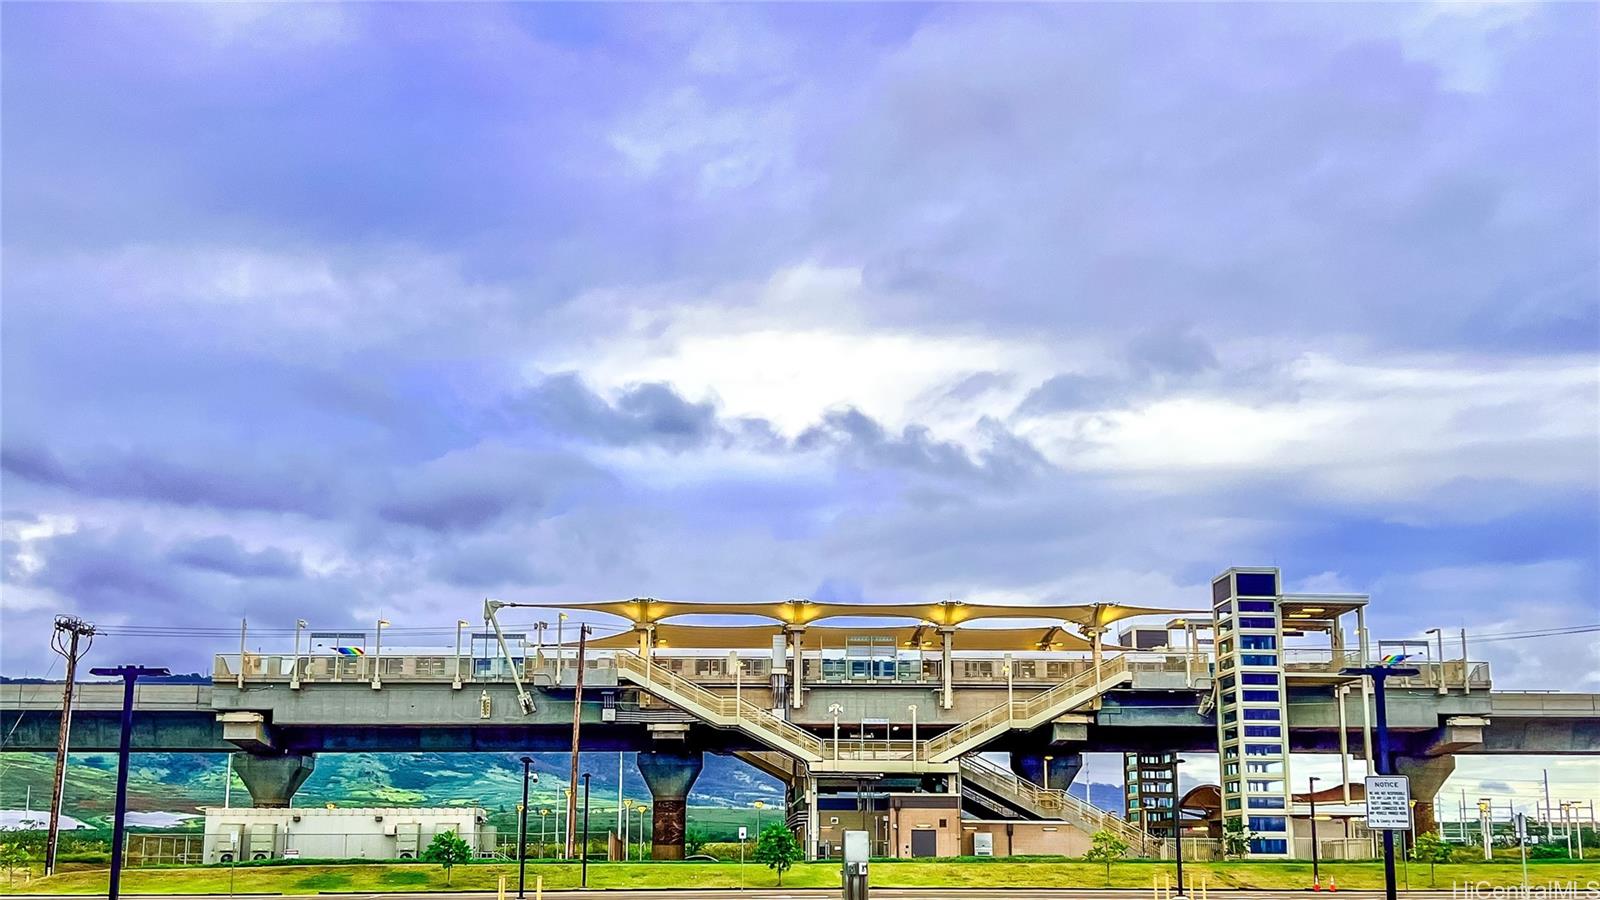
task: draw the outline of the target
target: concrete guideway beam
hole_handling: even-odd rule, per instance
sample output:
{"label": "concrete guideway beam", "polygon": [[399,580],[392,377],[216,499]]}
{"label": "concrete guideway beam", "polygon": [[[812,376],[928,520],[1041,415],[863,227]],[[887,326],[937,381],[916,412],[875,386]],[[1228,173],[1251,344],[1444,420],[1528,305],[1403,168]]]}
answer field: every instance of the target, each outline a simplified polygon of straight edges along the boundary
{"label": "concrete guideway beam", "polygon": [[277,756],[267,756],[242,752],[234,754],[233,768],[239,775],[251,797],[254,806],[260,808],[287,808],[294,794],[310,775],[315,768],[315,757],[310,754],[288,754]]}
{"label": "concrete guideway beam", "polygon": [[652,795],[652,860],[681,860],[685,854],[685,843],[688,794],[703,767],[703,757],[700,751],[674,750],[650,750],[637,753],[637,767]]}

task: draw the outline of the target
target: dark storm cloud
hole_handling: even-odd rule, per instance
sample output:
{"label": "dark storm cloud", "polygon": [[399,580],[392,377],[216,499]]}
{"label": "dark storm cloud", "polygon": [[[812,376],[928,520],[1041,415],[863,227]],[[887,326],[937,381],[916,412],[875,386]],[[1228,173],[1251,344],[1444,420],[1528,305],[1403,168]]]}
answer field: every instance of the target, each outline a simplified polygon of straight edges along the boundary
{"label": "dark storm cloud", "polygon": [[227,535],[214,535],[209,537],[184,542],[169,551],[168,558],[172,561],[191,568],[244,578],[296,578],[304,573],[297,557],[278,548],[269,547],[258,551],[249,551]]}
{"label": "dark storm cloud", "polygon": [[522,416],[554,433],[611,445],[655,444],[672,449],[689,449],[703,445],[719,434],[716,409],[710,403],[689,403],[667,384],[655,383],[634,385],[624,389],[613,403],[606,400],[590,389],[576,373],[561,373],[545,378],[508,403],[510,415]]}
{"label": "dark storm cloud", "polygon": [[330,513],[332,487],[314,472],[270,460],[259,464],[246,458],[183,461],[132,452],[104,452],[95,457],[67,463],[36,444],[8,442],[0,452],[0,467],[5,473],[42,486],[58,488],[93,497],[125,499],[177,505],[239,511],[297,512],[318,517]]}
{"label": "dark storm cloud", "polygon": [[980,426],[991,444],[975,456],[960,445],[934,438],[928,427],[909,425],[894,435],[879,422],[854,408],[827,412],[823,421],[800,434],[793,445],[800,451],[832,450],[848,465],[902,471],[945,479],[982,481],[997,485],[1011,485],[1049,469],[1049,465],[1032,445],[1008,431],[996,421],[986,419]]}
{"label": "dark storm cloud", "polygon": [[[718,600],[816,593],[862,601],[996,591],[1035,597],[1068,590],[1121,601],[1199,585],[1220,566],[1276,560],[1298,573],[1332,572],[1354,589],[1475,556],[1496,565],[1572,564],[1578,601],[1595,596],[1591,408],[1536,387],[1484,414],[1455,416],[1462,438],[1407,457],[1414,415],[1392,415],[1355,469],[1395,473],[1360,499],[1310,491],[1297,452],[1164,474],[1093,457],[1093,436],[1049,432],[1053,412],[1098,422],[1174,396],[1243,414],[1325,400],[1282,430],[1302,441],[1345,429],[1351,408],[1444,380],[1464,394],[1498,390],[1565,353],[1593,354],[1600,323],[1593,5],[1417,6],[649,6],[615,14],[564,7],[22,5],[7,8],[3,37],[5,248],[1,464],[6,666],[50,662],[38,639],[54,609],[173,623],[387,615],[425,623],[488,590],[548,599],[665,593]],[[824,332],[884,346],[834,398],[718,404],[768,361],[739,353],[741,332]],[[750,291],[806,266],[859,274],[860,296]],[[901,372],[896,351],[929,340],[989,349],[933,375]],[[1367,394],[1296,378],[1293,360],[1350,351]],[[615,345],[677,361],[692,377],[616,377]],[[692,357],[689,338],[719,337],[736,363]],[[195,661],[208,649],[176,641],[133,651]],[[1478,473],[1478,452],[1528,434],[1548,456],[1513,443]],[[1429,469],[1472,462],[1447,491],[1425,483]],[[1417,612],[1459,609],[1439,590]],[[847,360],[813,359],[819,382]]]}

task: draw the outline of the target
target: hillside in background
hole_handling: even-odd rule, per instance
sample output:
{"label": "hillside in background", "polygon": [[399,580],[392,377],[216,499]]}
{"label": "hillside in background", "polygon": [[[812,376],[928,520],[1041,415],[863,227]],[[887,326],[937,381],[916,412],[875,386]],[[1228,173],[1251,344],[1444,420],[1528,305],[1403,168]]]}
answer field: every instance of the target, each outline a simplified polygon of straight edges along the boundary
{"label": "hillside in background", "polygon": [[[520,754],[460,753],[416,754],[319,754],[315,771],[294,797],[298,806],[439,806],[478,805],[498,814],[511,814],[520,800],[522,772]],[[135,753],[130,774],[129,807],[134,811],[192,813],[223,803],[226,762],[223,754]],[[700,809],[747,810],[758,798],[770,806],[783,802],[782,786],[774,779],[731,757],[706,754],[704,769],[691,794],[691,805]],[[65,812],[93,824],[102,821],[112,812],[116,757],[108,754],[73,754],[68,771]],[[0,809],[47,808],[54,755],[35,753],[9,753],[0,758]],[[534,809],[557,806],[569,773],[569,758],[562,754],[532,754],[539,782],[531,791]],[[618,754],[588,752],[580,757],[581,770],[591,773],[592,802],[596,808],[616,808]],[[1117,786],[1097,783],[1073,785],[1073,792],[1102,808],[1121,811],[1121,790]],[[624,759],[625,795],[641,801],[650,796],[629,755]],[[248,805],[248,793],[235,775],[233,803]]]}

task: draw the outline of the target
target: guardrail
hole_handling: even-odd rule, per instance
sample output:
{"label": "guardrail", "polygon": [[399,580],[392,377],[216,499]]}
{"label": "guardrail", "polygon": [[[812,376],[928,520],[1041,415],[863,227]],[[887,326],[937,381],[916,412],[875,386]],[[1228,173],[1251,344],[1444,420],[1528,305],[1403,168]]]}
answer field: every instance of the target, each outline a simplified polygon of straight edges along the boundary
{"label": "guardrail", "polygon": [[751,731],[768,743],[815,761],[823,759],[824,749],[822,740],[813,734],[773,715],[768,711],[741,699],[718,694],[629,652],[619,651],[613,656],[618,670],[648,689],[659,689],[669,701],[689,707],[691,711],[721,723],[739,725]]}
{"label": "guardrail", "polygon": [[934,759],[951,754],[964,745],[980,739],[983,734],[993,729],[1013,727],[1019,721],[1025,722],[1051,713],[1058,707],[1073,705],[1072,701],[1084,692],[1093,691],[1098,693],[1101,685],[1110,679],[1123,677],[1129,673],[1129,661],[1121,656],[1108,660],[1050,689],[1022,698],[1012,698],[928,741],[926,747],[928,758]]}
{"label": "guardrail", "polygon": [[979,786],[1024,805],[1041,815],[1059,817],[1089,831],[1107,830],[1117,834],[1135,846],[1159,841],[1128,822],[1064,791],[1039,786],[978,756],[971,756],[961,759],[961,777]]}

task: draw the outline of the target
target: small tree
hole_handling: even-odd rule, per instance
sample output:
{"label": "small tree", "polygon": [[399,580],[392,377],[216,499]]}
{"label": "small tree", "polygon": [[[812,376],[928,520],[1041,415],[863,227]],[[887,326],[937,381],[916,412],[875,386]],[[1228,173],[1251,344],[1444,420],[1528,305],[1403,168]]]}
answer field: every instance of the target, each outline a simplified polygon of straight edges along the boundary
{"label": "small tree", "polygon": [[1099,830],[1092,836],[1092,845],[1085,858],[1092,861],[1103,862],[1105,866],[1107,886],[1111,883],[1111,864],[1122,858],[1129,848],[1129,844],[1119,835],[1109,830]]}
{"label": "small tree", "polygon": [[691,828],[685,834],[685,848],[688,855],[699,855],[704,849],[709,840],[709,836],[703,829]]}
{"label": "small tree", "polygon": [[453,831],[438,832],[422,855],[424,861],[439,863],[445,871],[448,886],[451,882],[451,870],[456,864],[469,862],[472,858],[472,851],[468,844]]}
{"label": "small tree", "polygon": [[1248,854],[1250,841],[1256,836],[1253,832],[1249,830],[1243,817],[1226,818],[1223,824],[1222,841],[1224,856],[1231,858],[1242,858]]}
{"label": "small tree", "polygon": [[1416,861],[1425,861],[1429,863],[1430,887],[1434,886],[1434,872],[1436,863],[1452,861],[1454,847],[1432,832],[1422,832],[1415,837],[1412,848],[1411,858]]}
{"label": "small tree", "polygon": [[14,841],[0,843],[0,868],[5,868],[8,882],[14,882],[16,869],[28,866],[32,857],[28,849],[23,843]]}
{"label": "small tree", "polygon": [[759,835],[758,841],[753,855],[755,860],[777,871],[777,884],[781,886],[783,873],[802,857],[802,849],[792,833],[782,823],[774,823],[766,826]]}

